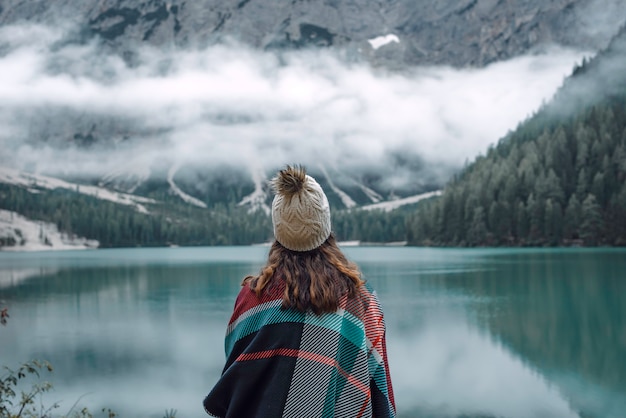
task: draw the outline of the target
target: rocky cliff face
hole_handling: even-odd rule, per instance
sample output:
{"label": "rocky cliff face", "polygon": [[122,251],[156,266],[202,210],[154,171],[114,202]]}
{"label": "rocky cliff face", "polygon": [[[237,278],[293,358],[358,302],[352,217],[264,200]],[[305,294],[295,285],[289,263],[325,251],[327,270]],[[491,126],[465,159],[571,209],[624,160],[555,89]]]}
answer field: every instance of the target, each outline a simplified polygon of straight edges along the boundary
{"label": "rocky cliff face", "polygon": [[27,2],[19,0],[4,0],[0,6],[0,26],[21,21],[40,22],[69,22],[79,29],[80,39],[100,36],[108,46],[130,58],[137,44],[147,43],[163,47],[203,46],[231,38],[260,49],[301,48],[306,46],[335,47],[353,59],[367,59],[375,64],[396,67],[419,64],[441,64],[457,66],[483,66],[492,62],[516,56],[550,43],[594,50],[604,47],[626,18],[626,9],[620,0],[338,0],[210,0],[194,1],[172,0],[96,0],[35,0]]}

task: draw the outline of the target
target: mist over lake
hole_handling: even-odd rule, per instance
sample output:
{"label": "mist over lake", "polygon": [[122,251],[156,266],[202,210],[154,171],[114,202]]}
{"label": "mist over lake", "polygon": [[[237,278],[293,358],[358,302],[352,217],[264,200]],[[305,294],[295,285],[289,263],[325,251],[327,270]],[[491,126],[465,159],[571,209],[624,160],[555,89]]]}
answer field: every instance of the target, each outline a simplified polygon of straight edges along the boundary
{"label": "mist over lake", "polygon": [[[389,358],[399,417],[469,417],[540,418],[590,417],[615,418],[626,415],[626,305],[622,300],[626,290],[626,250],[615,249],[480,249],[470,250],[374,247],[344,248],[350,258],[355,261],[378,292],[386,315]],[[257,273],[267,253],[267,247],[207,247],[203,248],[109,250],[26,253],[0,253],[0,299],[12,314],[8,324],[0,329],[3,365],[14,365],[34,358],[50,360],[56,371],[44,378],[53,382],[55,389],[44,399],[61,403],[59,413],[66,413],[76,401],[98,413],[102,407],[110,408],[123,417],[162,417],[166,409],[175,409],[180,417],[205,416],[200,401],[216,381],[224,364],[223,336],[242,277]]]}

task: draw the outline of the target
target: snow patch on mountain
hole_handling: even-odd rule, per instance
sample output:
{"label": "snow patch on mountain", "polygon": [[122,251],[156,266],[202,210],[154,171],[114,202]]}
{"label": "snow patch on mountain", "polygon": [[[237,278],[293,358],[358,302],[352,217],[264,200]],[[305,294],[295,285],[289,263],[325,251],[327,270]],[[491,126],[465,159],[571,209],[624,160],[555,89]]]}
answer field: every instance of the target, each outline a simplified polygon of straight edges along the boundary
{"label": "snow patch on mountain", "polygon": [[0,250],[27,251],[60,250],[97,248],[100,245],[98,241],[70,235],[59,231],[55,224],[28,219],[14,212],[0,209]]}
{"label": "snow patch on mountain", "polygon": [[109,185],[114,185],[116,188],[124,190],[128,193],[133,194],[135,190],[149,179],[151,173],[149,168],[143,167],[141,165],[137,165],[134,169],[128,167],[121,169],[117,169],[106,174],[102,179],[99,184],[102,187]]}
{"label": "snow patch on mountain", "polygon": [[386,34],[388,35],[381,36],[374,38],[368,40],[368,41],[373,49],[376,50],[386,45],[394,42],[396,43],[400,43],[400,40],[397,35],[393,34]]}
{"label": "snow patch on mountain", "polygon": [[411,196],[405,198],[401,198],[389,201],[381,202],[361,207],[361,209],[368,210],[381,210],[387,212],[398,208],[402,206],[416,203],[422,200],[441,195],[443,191],[439,190]]}
{"label": "snow patch on mountain", "polygon": [[345,192],[336,186],[331,179],[326,170],[322,166],[322,171],[331,190],[338,195],[345,207],[349,209],[357,205],[357,203]]}
{"label": "snow patch on mountain", "polygon": [[368,187],[362,184],[357,182],[358,187],[362,190],[367,197],[374,203],[377,203],[384,199],[383,198],[380,194]]}
{"label": "snow patch on mountain", "polygon": [[176,164],[171,167],[169,171],[167,180],[170,185],[171,190],[176,194],[184,201],[193,205],[203,208],[207,208],[206,204],[200,200],[186,193],[179,188],[174,181],[174,177],[180,166],[179,164]]}
{"label": "snow patch on mountain", "polygon": [[59,189],[65,189],[70,190],[100,199],[134,207],[137,211],[145,214],[150,213],[143,204],[156,204],[157,202],[153,199],[133,195],[109,190],[101,187],[73,183],[51,177],[29,173],[8,168],[0,167],[0,182],[20,186],[25,188],[32,193],[38,193],[41,188],[50,190]]}
{"label": "snow patch on mountain", "polygon": [[250,205],[249,212],[253,212],[259,209],[263,210],[268,216],[270,213],[270,207],[266,204],[267,196],[266,188],[267,180],[264,172],[261,169],[252,171],[252,177],[255,188],[253,192],[242,199],[238,204],[240,206]]}

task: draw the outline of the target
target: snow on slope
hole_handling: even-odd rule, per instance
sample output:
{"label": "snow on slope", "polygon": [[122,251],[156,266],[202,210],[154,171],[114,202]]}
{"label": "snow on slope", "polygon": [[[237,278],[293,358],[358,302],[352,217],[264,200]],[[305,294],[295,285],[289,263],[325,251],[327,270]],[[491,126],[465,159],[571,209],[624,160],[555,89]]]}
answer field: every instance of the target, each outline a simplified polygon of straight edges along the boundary
{"label": "snow on slope", "polygon": [[418,195],[411,196],[390,201],[382,202],[369,205],[362,206],[361,209],[368,210],[383,210],[385,213],[405,205],[412,204],[416,203],[422,200],[441,195],[442,191],[438,191],[429,192]]}
{"label": "snow on slope", "polygon": [[345,207],[349,209],[357,205],[357,203],[346,193],[335,185],[328,174],[324,167],[321,167],[322,171],[331,190],[337,194],[341,200]]}
{"label": "snow on slope", "polygon": [[81,185],[50,177],[28,173],[8,168],[0,168],[0,182],[24,187],[33,193],[37,193],[37,188],[43,188],[52,190],[57,188],[70,190],[104,200],[107,200],[115,203],[132,206],[138,211],[142,213],[149,213],[143,204],[153,204],[157,203],[155,200],[138,196],[112,191],[101,187],[85,185]]}
{"label": "snow on slope", "polygon": [[252,171],[252,176],[255,187],[255,190],[250,194],[244,197],[238,204],[239,206],[250,205],[249,212],[253,212],[261,208],[268,216],[270,213],[270,207],[266,204],[267,194],[264,188],[264,186],[267,182],[264,172],[260,169]]}
{"label": "snow on slope", "polygon": [[385,45],[389,44],[393,42],[397,43],[401,42],[397,35],[393,34],[389,34],[387,35],[381,36],[374,38],[368,40],[368,41],[373,49],[376,50],[380,48]]}
{"label": "snow on slope", "polygon": [[358,186],[372,202],[377,203],[384,199],[383,198],[380,194],[368,187],[360,183],[357,183]]}
{"label": "snow on slope", "polygon": [[174,181],[174,177],[180,166],[179,164],[174,164],[170,169],[168,173],[168,177],[167,179],[169,184],[172,191],[179,196],[182,200],[186,202],[202,208],[207,208],[206,204],[200,200],[186,193],[179,188]]}
{"label": "snow on slope", "polygon": [[[106,174],[99,183],[100,186],[115,185],[118,190],[124,190],[128,193],[134,193],[136,189],[149,179],[151,173],[149,168],[145,168],[138,164],[136,167],[127,167],[114,170]],[[124,185],[121,188],[120,185]]]}
{"label": "snow on slope", "polygon": [[13,212],[0,209],[0,250],[29,251],[82,249],[95,248],[99,247],[99,242],[95,240],[89,240],[85,238],[72,236],[58,231],[56,225],[39,221],[31,220]]}

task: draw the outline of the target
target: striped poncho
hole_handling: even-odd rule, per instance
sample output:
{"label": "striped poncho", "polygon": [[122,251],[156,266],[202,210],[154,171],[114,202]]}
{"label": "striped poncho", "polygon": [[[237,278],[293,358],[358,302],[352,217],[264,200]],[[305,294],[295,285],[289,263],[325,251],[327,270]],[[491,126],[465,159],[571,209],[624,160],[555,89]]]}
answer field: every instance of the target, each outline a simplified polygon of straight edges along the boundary
{"label": "striped poncho", "polygon": [[228,326],[225,343],[227,361],[221,377],[204,401],[205,410],[210,416],[242,418],[263,417],[323,418],[330,417],[371,417],[382,418],[395,416],[395,405],[387,361],[384,318],[377,296],[368,285],[361,286],[358,298],[343,298],[337,312],[318,315],[281,308],[284,286],[276,285],[271,289],[266,289],[261,299],[246,285],[238,295],[233,314]]}

